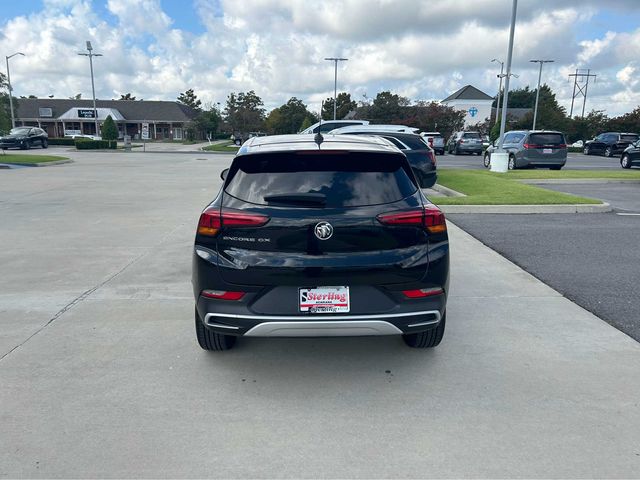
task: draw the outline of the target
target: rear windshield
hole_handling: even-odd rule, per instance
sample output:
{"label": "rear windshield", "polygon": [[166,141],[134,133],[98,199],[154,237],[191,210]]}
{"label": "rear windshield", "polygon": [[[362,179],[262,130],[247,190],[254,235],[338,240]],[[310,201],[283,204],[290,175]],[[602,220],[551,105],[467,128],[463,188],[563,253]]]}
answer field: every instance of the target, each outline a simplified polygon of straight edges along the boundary
{"label": "rear windshield", "polygon": [[463,134],[463,138],[470,138],[479,139],[481,138],[479,133],[477,132],[467,132]]}
{"label": "rear windshield", "polygon": [[230,169],[225,192],[244,201],[256,204],[267,205],[276,204],[266,198],[273,198],[309,194],[322,194],[326,200],[321,206],[335,207],[374,205],[395,202],[415,193],[416,187],[411,179],[410,168],[404,156],[387,154],[351,152],[339,153],[322,153],[318,154],[314,151],[288,154],[259,154],[236,157]]}
{"label": "rear windshield", "polygon": [[621,135],[621,141],[628,142],[634,142],[638,140],[639,136],[634,134],[631,134],[627,135]]}
{"label": "rear windshield", "polygon": [[563,135],[559,133],[535,133],[530,135],[529,140],[530,144],[549,145],[557,145],[566,143]]}

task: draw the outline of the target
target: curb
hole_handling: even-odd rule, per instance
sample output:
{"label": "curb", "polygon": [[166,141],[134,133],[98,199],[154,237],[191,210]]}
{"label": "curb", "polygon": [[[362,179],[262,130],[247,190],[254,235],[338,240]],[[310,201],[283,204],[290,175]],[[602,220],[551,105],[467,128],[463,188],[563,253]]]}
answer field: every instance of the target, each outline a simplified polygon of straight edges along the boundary
{"label": "curb", "polygon": [[33,163],[29,164],[25,163],[10,163],[7,165],[13,165],[27,167],[44,167],[54,165],[58,165],[70,163],[74,163],[73,160],[69,159],[62,159],[64,160],[59,160],[48,162]]}
{"label": "curb", "polygon": [[466,197],[466,195],[449,188],[436,183],[430,188],[432,189],[445,195],[445,196],[452,197]]}
{"label": "curb", "polygon": [[533,214],[597,213],[604,213],[612,211],[610,204],[606,203],[600,204],[581,204],[569,205],[565,204],[557,205],[438,205],[439,208],[446,214]]}

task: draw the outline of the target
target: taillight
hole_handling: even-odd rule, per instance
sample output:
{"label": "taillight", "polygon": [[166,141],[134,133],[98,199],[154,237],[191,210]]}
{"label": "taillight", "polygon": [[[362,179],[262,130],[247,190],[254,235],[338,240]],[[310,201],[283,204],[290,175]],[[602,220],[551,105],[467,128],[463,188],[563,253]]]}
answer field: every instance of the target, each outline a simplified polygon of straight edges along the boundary
{"label": "taillight", "polygon": [[424,207],[408,211],[396,212],[391,212],[383,214],[379,214],[377,218],[379,222],[385,225],[395,226],[421,226],[430,233],[441,233],[447,230],[444,213],[439,208],[431,204]]}
{"label": "taillight", "polygon": [[461,138],[458,142],[458,144],[463,144],[464,142],[463,138],[462,140]]}
{"label": "taillight", "polygon": [[201,214],[198,226],[198,233],[202,235],[212,236],[216,236],[221,227],[225,226],[248,227],[257,227],[266,224],[269,220],[268,216],[240,211],[225,209],[221,211],[216,207],[212,207],[207,209]]}
{"label": "taillight", "polygon": [[559,144],[555,147],[560,148],[567,148],[567,145],[565,144]]}
{"label": "taillight", "polygon": [[436,160],[435,155],[433,150],[427,152],[427,156],[429,160],[434,167],[436,166]]}
{"label": "taillight", "polygon": [[201,295],[208,298],[224,300],[229,300],[233,301],[240,300],[245,294],[245,292],[231,291],[206,290],[205,290],[201,291]]}
{"label": "taillight", "polygon": [[423,298],[443,294],[444,292],[442,288],[424,288],[426,289],[408,290],[403,291],[403,294],[408,298]]}
{"label": "taillight", "polygon": [[427,139],[429,146],[433,147],[433,139],[432,137],[428,137]]}

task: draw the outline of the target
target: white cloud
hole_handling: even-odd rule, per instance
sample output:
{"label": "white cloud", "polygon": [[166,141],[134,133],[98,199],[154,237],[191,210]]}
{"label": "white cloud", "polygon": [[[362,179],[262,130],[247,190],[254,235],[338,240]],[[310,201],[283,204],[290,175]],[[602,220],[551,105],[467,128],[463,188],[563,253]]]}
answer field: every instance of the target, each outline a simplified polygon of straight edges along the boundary
{"label": "white cloud", "polygon": [[[253,89],[273,108],[295,95],[318,109],[321,100],[333,94],[333,65],[322,58],[337,55],[350,58],[338,67],[339,90],[351,91],[355,99],[371,98],[386,88],[414,99],[441,99],[468,82],[493,95],[497,90],[499,68],[489,60],[506,56],[510,11],[503,0],[327,0],[318,3],[300,0],[243,0],[241,7],[236,0],[195,0],[183,7],[194,9],[206,31],[199,33],[178,29],[158,0],[45,0],[43,12],[10,19],[0,26],[0,48],[6,52],[22,51],[28,56],[11,59],[12,79],[16,95],[54,95],[63,98],[82,92],[85,98],[91,95],[87,58],[76,55],[88,39],[103,56],[94,60],[98,98],[116,98],[126,91],[144,99],[175,99],[178,93],[192,87],[204,102],[223,102],[229,92]],[[589,92],[587,107],[606,107],[612,114],[634,109],[638,87],[635,62],[640,56],[640,31],[622,32],[615,30],[577,42],[576,35],[604,7],[596,0],[542,0],[535,2],[520,2],[515,40],[513,71],[521,76],[512,80],[513,88],[536,84],[538,68],[528,62],[533,58],[554,58],[555,64],[544,65],[543,80],[556,91],[558,99],[568,108],[573,87],[566,76],[577,67],[592,67],[600,76]],[[609,0],[606,7],[625,11],[637,3],[632,0]],[[110,18],[99,18],[97,4],[102,2]]]}

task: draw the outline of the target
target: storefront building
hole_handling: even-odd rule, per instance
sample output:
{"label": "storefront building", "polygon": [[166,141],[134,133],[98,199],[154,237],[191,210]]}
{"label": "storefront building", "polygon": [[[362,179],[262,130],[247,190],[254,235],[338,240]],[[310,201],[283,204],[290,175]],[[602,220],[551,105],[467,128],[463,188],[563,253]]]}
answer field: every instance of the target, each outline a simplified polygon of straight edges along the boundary
{"label": "storefront building", "polygon": [[96,108],[94,112],[92,100],[57,99],[41,99],[19,98],[16,104],[16,126],[37,126],[47,131],[50,138],[77,135],[96,135],[95,119],[97,114],[99,130],[108,115],[116,122],[120,139],[126,134],[135,139],[140,139],[144,123],[149,125],[149,140],[181,140],[185,138],[185,130],[197,115],[197,110],[177,102],[163,101],[101,100],[96,100]]}

